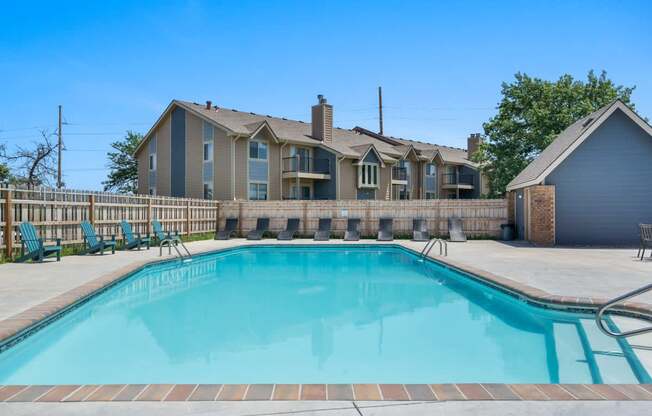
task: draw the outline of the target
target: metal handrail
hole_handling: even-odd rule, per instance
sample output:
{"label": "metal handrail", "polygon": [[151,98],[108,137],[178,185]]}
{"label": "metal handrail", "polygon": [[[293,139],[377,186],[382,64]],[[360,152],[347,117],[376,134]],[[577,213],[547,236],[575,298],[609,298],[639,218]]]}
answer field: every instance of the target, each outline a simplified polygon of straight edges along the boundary
{"label": "metal handrail", "polygon": [[445,240],[438,238],[431,238],[426,244],[420,253],[420,258],[423,259],[427,257],[432,249],[435,245],[435,244],[439,243],[439,255],[441,256],[443,252],[446,257],[448,252],[447,247],[447,243]]}
{"label": "metal handrail", "polygon": [[623,301],[642,294],[651,290],[652,290],[652,284],[647,285],[624,294],[611,300],[600,307],[596,314],[596,322],[600,330],[607,335],[618,338],[633,336],[649,332],[652,332],[652,327],[646,327],[619,333],[611,330],[604,324],[603,316],[609,308]]}
{"label": "metal handrail", "polygon": [[[167,245],[168,249],[168,254],[171,255],[171,249],[174,248],[176,252],[178,257],[182,259],[187,258],[189,259],[192,258],[192,255],[187,248],[183,243],[183,242],[178,239],[170,238],[165,238],[160,242],[159,249],[159,256],[162,257],[162,250],[164,245]],[[185,256],[181,251],[180,251],[178,247],[180,244],[186,252]],[[173,243],[176,242],[176,244]]]}

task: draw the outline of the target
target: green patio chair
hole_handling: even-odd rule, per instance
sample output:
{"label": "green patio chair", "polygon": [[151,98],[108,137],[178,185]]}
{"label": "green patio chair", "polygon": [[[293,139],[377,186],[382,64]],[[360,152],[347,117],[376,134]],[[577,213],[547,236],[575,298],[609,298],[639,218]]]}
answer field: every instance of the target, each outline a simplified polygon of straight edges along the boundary
{"label": "green patio chair", "polygon": [[165,232],[162,227],[161,223],[157,220],[152,220],[151,225],[152,223],[152,229],[155,237],[158,241],[159,246],[162,241],[167,239],[171,240],[174,244],[178,244],[181,240],[178,231],[170,232]]}
{"label": "green patio chair", "polygon": [[111,235],[111,240],[105,240],[104,236],[100,235],[97,235],[93,226],[89,221],[82,221],[80,225],[82,229],[85,244],[85,248],[82,254],[88,254],[99,253],[103,255],[105,250],[111,249],[112,254],[115,254],[116,241],[115,240],[115,235]]}
{"label": "green patio chair", "polygon": [[146,245],[147,249],[150,250],[150,238],[147,234],[144,238],[139,232],[134,236],[131,226],[127,221],[123,220],[120,224],[123,233],[124,239],[124,248],[130,250],[134,248],[140,249],[142,245]]}
{"label": "green patio chair", "polygon": [[45,257],[56,255],[57,261],[60,261],[61,253],[61,239],[57,238],[48,240],[51,241],[55,241],[57,244],[47,246],[43,243],[48,239],[40,238],[34,225],[28,222],[24,222],[19,225],[19,230],[21,238],[21,256],[15,261],[20,262],[24,262],[28,260],[42,262]]}

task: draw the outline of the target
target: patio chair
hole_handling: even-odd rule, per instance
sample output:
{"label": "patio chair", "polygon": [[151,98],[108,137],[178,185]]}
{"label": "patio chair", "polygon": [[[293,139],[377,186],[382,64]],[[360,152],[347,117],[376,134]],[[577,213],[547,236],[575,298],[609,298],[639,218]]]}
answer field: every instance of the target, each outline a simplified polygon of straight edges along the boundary
{"label": "patio chair", "polygon": [[463,231],[461,218],[457,217],[449,217],[448,221],[449,241],[454,242],[466,242],[467,239]]}
{"label": "patio chair", "polygon": [[152,220],[151,223],[154,236],[158,242],[159,246],[165,240],[170,240],[174,245],[178,244],[181,240],[178,231],[168,232],[164,231],[160,221],[156,220]]}
{"label": "patio chair", "polygon": [[426,241],[430,240],[430,235],[427,226],[426,220],[421,218],[414,218],[413,221],[413,237],[412,241]]}
{"label": "patio chair", "polygon": [[134,248],[140,250],[141,246],[146,245],[147,249],[150,250],[150,240],[149,236],[142,237],[138,232],[135,237],[131,227],[131,226],[127,221],[123,220],[120,224],[124,238],[124,249],[130,250]]}
{"label": "patio chair", "polygon": [[82,230],[85,246],[85,248],[81,254],[90,254],[99,253],[103,255],[105,250],[110,249],[112,254],[115,254],[116,243],[115,239],[115,235],[111,235],[111,240],[106,240],[104,235],[97,235],[93,226],[89,221],[82,221],[80,224]]}
{"label": "patio chair", "polygon": [[278,240],[292,240],[298,230],[300,222],[300,218],[287,218],[287,225],[285,230],[280,232],[277,237]]}
{"label": "patio chair", "polygon": [[225,226],[223,230],[217,232],[215,236],[215,240],[228,240],[232,237],[236,235],[237,233],[238,218],[226,218]]}
{"label": "patio chair", "polygon": [[377,239],[379,241],[393,241],[393,218],[379,218],[379,227]]}
{"label": "patio chair", "polygon": [[347,241],[358,241],[360,238],[360,233],[359,228],[361,220],[358,218],[347,218],[347,230],[345,231],[344,240]]}
{"label": "patio chair", "polygon": [[261,240],[264,236],[267,231],[268,233],[270,219],[267,217],[262,218],[257,218],[256,230],[251,230],[247,236],[247,240]]}
{"label": "patio chair", "polygon": [[314,241],[328,241],[330,238],[331,229],[331,225],[332,219],[330,218],[320,218],[318,224],[318,229],[314,235]]}
{"label": "patio chair", "polygon": [[[21,241],[21,256],[15,261],[20,262],[24,262],[28,260],[42,262],[44,258],[55,255],[57,260],[60,261],[61,253],[61,241],[59,238],[55,239],[49,239],[40,238],[34,225],[28,222],[22,222],[19,226]],[[56,245],[44,245],[44,241],[55,241]]]}
{"label": "patio chair", "polygon": [[636,257],[640,257],[641,261],[644,259],[645,252],[647,248],[652,248],[652,224],[639,224],[640,232],[640,246]]}

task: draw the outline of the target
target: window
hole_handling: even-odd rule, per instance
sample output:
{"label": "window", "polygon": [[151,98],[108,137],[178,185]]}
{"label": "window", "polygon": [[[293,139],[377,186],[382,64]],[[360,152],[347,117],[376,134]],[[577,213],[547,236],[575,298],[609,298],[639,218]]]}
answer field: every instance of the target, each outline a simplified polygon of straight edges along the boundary
{"label": "window", "polygon": [[358,167],[358,188],[377,188],[379,180],[378,164],[370,163],[364,163]]}
{"label": "window", "polygon": [[156,155],[154,154],[150,154],[149,157],[149,170],[152,171],[156,170]]}
{"label": "window", "polygon": [[213,199],[213,130],[213,126],[207,122],[203,122],[203,155],[202,159],[203,195],[203,199]]}
{"label": "window", "polygon": [[249,200],[267,200],[267,183],[249,183]]}
{"label": "window", "polygon": [[426,175],[429,176],[436,176],[436,165],[431,163],[430,163],[426,165]]}
{"label": "window", "polygon": [[149,195],[156,195],[156,191],[154,187],[151,187],[148,189]]}
{"label": "window", "polygon": [[425,199],[437,199],[436,197],[436,193],[434,192],[426,192],[425,195]]}
{"label": "window", "polygon": [[213,199],[213,187],[212,182],[204,182],[203,185],[203,198],[206,199]]}
{"label": "window", "polygon": [[249,158],[252,159],[263,160],[267,160],[267,143],[255,140],[251,140],[249,144]]}

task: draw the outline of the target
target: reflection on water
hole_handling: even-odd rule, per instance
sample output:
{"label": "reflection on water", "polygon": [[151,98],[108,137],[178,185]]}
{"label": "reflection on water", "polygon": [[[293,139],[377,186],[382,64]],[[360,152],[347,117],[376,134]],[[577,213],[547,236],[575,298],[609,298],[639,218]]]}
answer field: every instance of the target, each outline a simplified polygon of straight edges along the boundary
{"label": "reflection on water", "polygon": [[157,265],[146,269],[0,355],[0,383],[208,383],[323,382],[334,383],[367,382],[435,383],[442,382],[579,382],[637,382],[637,378],[646,376],[631,357],[627,358],[619,343],[600,334],[590,318],[534,308],[435,264],[418,262],[414,256],[396,248],[274,248],[245,248],[197,258],[192,263]]}

